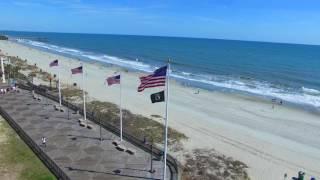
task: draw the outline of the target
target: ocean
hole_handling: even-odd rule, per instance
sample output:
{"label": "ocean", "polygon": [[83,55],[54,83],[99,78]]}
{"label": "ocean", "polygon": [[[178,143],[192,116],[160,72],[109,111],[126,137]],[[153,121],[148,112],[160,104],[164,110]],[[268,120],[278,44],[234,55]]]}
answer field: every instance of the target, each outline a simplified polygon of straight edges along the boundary
{"label": "ocean", "polygon": [[235,92],[267,98],[277,98],[287,103],[318,109],[320,106],[320,46],[241,41],[209,39],[186,38],[143,36],[117,35],[87,34],[55,33],[19,32],[6,31],[1,33],[9,36],[11,40],[25,45],[79,59],[85,61],[93,61],[120,66],[135,71],[139,71],[150,72],[166,63],[169,59],[172,63],[172,71],[171,76],[184,85],[211,90],[218,90],[228,92]]}

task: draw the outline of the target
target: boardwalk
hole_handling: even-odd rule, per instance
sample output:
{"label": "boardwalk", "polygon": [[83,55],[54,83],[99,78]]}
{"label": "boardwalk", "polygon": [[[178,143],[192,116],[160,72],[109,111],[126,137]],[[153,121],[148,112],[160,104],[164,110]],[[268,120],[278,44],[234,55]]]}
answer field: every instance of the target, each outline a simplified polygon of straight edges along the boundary
{"label": "boardwalk", "polygon": [[[124,147],[131,149],[135,151],[134,155],[116,149],[112,142],[120,138],[103,129],[102,131],[103,137],[102,143],[99,138],[99,127],[92,122],[93,129],[89,129],[79,126],[78,120],[81,116],[70,112],[70,120],[68,120],[68,113],[54,110],[53,105],[56,103],[41,96],[41,101],[32,98],[32,93],[21,89],[20,93],[9,93],[5,95],[0,95],[0,103],[1,109],[5,111],[24,131],[45,153],[52,160],[73,180],[95,180],[110,179],[114,180],[121,179],[161,179],[162,169],[162,162],[156,159],[152,162],[156,173],[150,173],[150,162],[151,158],[150,154],[134,146],[130,143],[125,141],[123,143]],[[41,139],[43,136],[47,138],[47,147],[41,146]],[[169,180],[170,173],[167,177]]]}

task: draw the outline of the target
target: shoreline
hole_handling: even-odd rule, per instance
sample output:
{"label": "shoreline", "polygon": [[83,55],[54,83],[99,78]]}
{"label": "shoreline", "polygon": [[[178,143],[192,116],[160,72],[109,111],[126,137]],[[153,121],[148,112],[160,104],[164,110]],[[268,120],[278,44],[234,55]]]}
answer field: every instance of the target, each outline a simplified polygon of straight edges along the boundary
{"label": "shoreline", "polygon": [[[204,71],[194,69],[184,70],[184,65],[178,64],[173,69],[171,75],[171,79],[174,79],[183,85],[196,88],[203,89],[210,91],[215,91],[226,92],[231,94],[235,93],[244,95],[245,96],[253,96],[257,98],[270,100],[275,98],[279,101],[282,101],[288,105],[319,113],[320,100],[318,96],[320,91],[311,88],[311,89],[304,86],[285,88],[278,87],[278,84],[269,83],[263,80],[255,80],[255,78],[242,76],[236,77],[230,77],[226,74],[211,75]],[[79,59],[87,63],[96,63],[108,67],[108,66],[121,67],[135,73],[145,73],[152,72],[155,67],[160,67],[159,62],[154,62],[146,63],[142,61],[136,62],[127,57],[105,54],[98,52],[90,52],[86,50],[75,49],[67,47],[48,44],[42,44],[35,42],[15,41],[13,38],[11,41],[22,45],[42,51],[55,54],[72,59]]]}
{"label": "shoreline", "polygon": [[[194,95],[194,88],[185,87],[176,82],[172,81],[171,86],[171,97],[169,126],[187,135],[191,139],[184,143],[185,151],[190,151],[196,148],[213,148],[221,153],[246,163],[249,167],[249,176],[254,179],[281,179],[286,172],[289,176],[295,176],[298,170],[305,170],[309,175],[320,176],[320,172],[316,169],[320,163],[320,151],[319,142],[316,138],[319,134],[320,122],[318,122],[319,116],[299,109],[285,106],[277,106],[273,110],[269,102],[250,97],[246,98],[214,91],[201,90],[200,94]],[[38,67],[50,72],[55,71],[49,68],[49,63],[57,57],[65,66],[61,68],[61,80],[70,84],[75,82],[81,86],[81,77],[75,76],[71,77],[70,69],[78,66],[80,61],[42,51],[11,42],[0,41],[0,49],[12,56],[18,56],[24,59],[28,59],[28,63],[37,63]],[[125,96],[124,107],[134,113],[143,115],[159,121],[150,115],[163,115],[164,104],[150,104],[149,95],[161,89],[157,88],[140,93],[135,92],[139,84],[138,77],[143,73],[129,72],[124,72],[124,92]],[[87,92],[95,98],[118,104],[118,87],[105,87],[103,83],[105,78],[112,75],[114,71],[121,68],[100,66],[94,63],[84,63],[87,70]],[[182,151],[174,155],[182,162]],[[304,128],[306,135],[298,130]]]}
{"label": "shoreline", "polygon": [[[282,99],[270,96],[266,96],[245,91],[225,88],[221,87],[207,88],[193,84],[184,79],[180,79],[175,77],[171,77],[171,81],[176,84],[183,87],[191,89],[195,92],[199,89],[202,91],[211,92],[215,92],[220,93],[227,96],[231,96],[238,97],[244,99],[248,99],[254,101],[258,101],[271,104],[273,98],[279,101],[283,101]],[[142,70],[132,68],[124,67],[119,65],[113,64],[109,64],[106,62],[96,60],[92,60],[88,58],[84,60],[80,60],[80,58],[75,56],[62,53],[54,52],[50,50],[41,49],[40,47],[34,47],[30,45],[17,42],[13,40],[8,40],[11,42],[33,49],[66,58],[76,61],[98,66],[102,66],[105,68],[110,68],[116,71],[129,72],[129,73],[142,75],[143,74],[149,73]],[[282,103],[284,103],[286,107],[292,108],[298,110],[306,111],[311,113],[315,113],[315,115],[320,115],[319,107],[317,107],[307,104],[302,104],[286,101]],[[276,102],[275,105],[279,105],[279,102]]]}

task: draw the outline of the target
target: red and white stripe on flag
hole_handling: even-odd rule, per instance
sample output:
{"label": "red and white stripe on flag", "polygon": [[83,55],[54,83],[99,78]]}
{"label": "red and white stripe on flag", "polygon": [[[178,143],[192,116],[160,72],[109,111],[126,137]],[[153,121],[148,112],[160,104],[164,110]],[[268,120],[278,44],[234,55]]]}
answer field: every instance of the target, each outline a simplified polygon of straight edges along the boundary
{"label": "red and white stripe on flag", "polygon": [[79,67],[72,69],[71,70],[72,74],[78,74],[84,72],[82,71],[83,69],[81,65],[80,67]]}
{"label": "red and white stripe on flag", "polygon": [[149,88],[164,86],[165,86],[166,81],[167,65],[156,70],[153,74],[146,76],[140,77],[141,84],[140,85],[138,88],[138,92],[142,92],[144,89]]}
{"label": "red and white stripe on flag", "polygon": [[49,65],[50,67],[57,66],[58,66],[58,60],[56,60],[52,61]]}
{"label": "red and white stripe on flag", "polygon": [[120,84],[120,75],[116,75],[118,76],[113,76],[106,79],[106,80],[108,84],[108,86],[110,86],[114,84]]}

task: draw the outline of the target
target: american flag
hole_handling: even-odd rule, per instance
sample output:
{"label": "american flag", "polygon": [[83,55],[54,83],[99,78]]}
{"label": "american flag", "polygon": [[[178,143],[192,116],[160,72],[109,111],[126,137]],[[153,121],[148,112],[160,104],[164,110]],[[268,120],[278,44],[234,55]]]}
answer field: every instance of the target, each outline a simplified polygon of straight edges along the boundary
{"label": "american flag", "polygon": [[84,73],[83,72],[83,67],[81,66],[73,69],[71,69],[72,74]]}
{"label": "american flag", "polygon": [[57,66],[58,66],[58,60],[56,60],[52,61],[49,65],[50,67]]}
{"label": "american flag", "polygon": [[138,92],[142,92],[144,89],[149,88],[156,87],[165,86],[167,70],[167,66],[165,66],[160,68],[156,70],[155,70],[153,74],[146,76],[140,77],[141,84],[140,85],[138,88]]}
{"label": "american flag", "polygon": [[110,86],[114,84],[120,84],[120,75],[118,75],[116,76],[108,77],[106,80],[108,84],[108,86]]}

